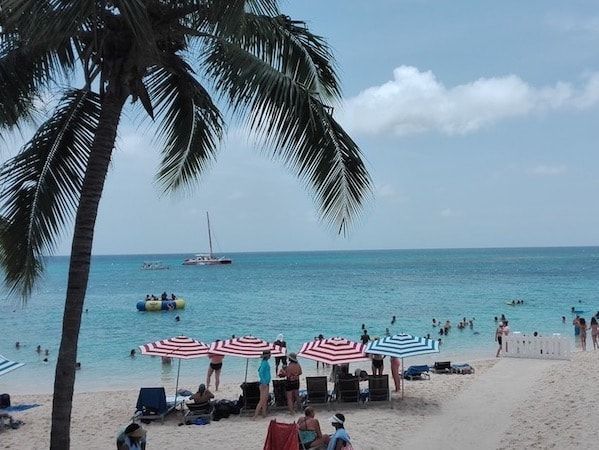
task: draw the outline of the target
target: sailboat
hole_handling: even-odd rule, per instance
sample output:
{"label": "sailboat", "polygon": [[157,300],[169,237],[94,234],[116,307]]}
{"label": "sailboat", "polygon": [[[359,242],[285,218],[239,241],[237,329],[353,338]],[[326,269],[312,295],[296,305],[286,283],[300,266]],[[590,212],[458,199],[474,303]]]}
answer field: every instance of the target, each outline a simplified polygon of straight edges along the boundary
{"label": "sailboat", "polygon": [[188,258],[183,261],[182,265],[220,265],[231,264],[232,260],[227,258],[221,257],[217,257],[213,254],[210,223],[209,215],[206,211],[207,224],[208,228],[209,248],[209,254],[197,254],[192,258]]}

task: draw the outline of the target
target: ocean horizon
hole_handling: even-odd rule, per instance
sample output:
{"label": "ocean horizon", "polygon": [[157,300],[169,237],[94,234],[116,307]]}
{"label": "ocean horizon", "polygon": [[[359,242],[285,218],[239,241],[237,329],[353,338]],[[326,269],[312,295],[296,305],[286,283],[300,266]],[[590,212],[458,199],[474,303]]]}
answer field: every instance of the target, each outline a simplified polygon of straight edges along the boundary
{"label": "ocean horizon", "polygon": [[[77,391],[138,387],[142,383],[170,383],[176,373],[176,366],[163,366],[158,359],[138,355],[134,360],[128,357],[130,351],[145,343],[182,334],[206,342],[249,334],[271,341],[280,333],[284,334],[290,351],[297,351],[301,344],[319,334],[359,339],[363,323],[372,337],[403,332],[442,339],[441,353],[424,358],[429,362],[440,359],[494,357],[494,316],[507,315],[512,331],[572,334],[570,309],[573,305],[589,317],[599,309],[599,247],[523,247],[517,248],[325,251],[229,252],[223,254],[234,259],[231,267],[181,266],[186,254],[100,255],[93,256],[80,336],[78,358],[82,365],[76,384]],[[5,299],[0,320],[0,354],[27,364],[21,369],[0,378],[0,391],[51,392],[60,338],[69,256],[48,257],[46,272],[30,300],[24,304],[15,299]],[[163,291],[187,299],[186,309],[180,311],[138,312],[134,306],[148,294],[160,295]],[[184,383],[195,385],[204,380],[207,358],[182,362],[181,376]],[[243,381],[244,359],[226,357],[223,372],[223,382]],[[454,328],[448,336],[438,336],[438,328],[431,327],[432,317],[440,321],[451,320]],[[142,262],[150,259],[161,260],[170,270],[141,271]],[[455,325],[464,317],[475,320],[473,328],[458,330]],[[49,350],[49,363],[35,352],[36,345]],[[505,304],[513,299],[524,299],[524,305],[512,306]],[[391,326],[392,315],[397,316],[397,322]],[[15,341],[21,342],[21,349],[15,349]]]}

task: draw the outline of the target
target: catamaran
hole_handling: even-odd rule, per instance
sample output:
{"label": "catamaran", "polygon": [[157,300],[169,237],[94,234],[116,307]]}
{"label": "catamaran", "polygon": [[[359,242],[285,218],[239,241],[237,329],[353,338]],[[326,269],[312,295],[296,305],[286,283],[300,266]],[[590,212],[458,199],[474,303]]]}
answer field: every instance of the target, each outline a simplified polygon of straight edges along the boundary
{"label": "catamaran", "polygon": [[183,261],[182,265],[220,265],[231,264],[233,260],[223,257],[218,257],[213,254],[210,223],[209,216],[208,212],[206,212],[208,230],[209,246],[209,254],[197,254],[192,258],[188,258]]}

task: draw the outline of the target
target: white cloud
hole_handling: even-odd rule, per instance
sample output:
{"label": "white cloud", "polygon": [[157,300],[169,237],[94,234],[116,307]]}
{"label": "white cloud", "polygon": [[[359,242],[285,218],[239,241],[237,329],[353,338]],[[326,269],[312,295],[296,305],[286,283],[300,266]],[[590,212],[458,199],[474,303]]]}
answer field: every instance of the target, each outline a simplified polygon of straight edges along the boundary
{"label": "white cloud", "polygon": [[533,167],[530,171],[533,175],[548,176],[560,175],[566,171],[566,166],[562,165],[542,165],[544,164]]}
{"label": "white cloud", "polygon": [[341,122],[354,132],[372,134],[384,134],[388,133],[401,135],[424,132],[433,130],[452,135],[469,133],[503,120],[537,113],[566,108],[577,109],[589,108],[599,103],[599,72],[590,75],[582,87],[575,87],[571,83],[559,82],[551,86],[535,87],[528,84],[516,75],[479,79],[471,82],[447,88],[431,71],[423,71],[411,66],[400,66],[393,71],[393,79],[381,85],[367,88],[356,96],[348,99],[341,114]]}
{"label": "white cloud", "polygon": [[585,16],[567,15],[559,14],[561,15],[552,15],[548,16],[547,21],[548,24],[555,29],[562,32],[573,33],[581,33],[593,35],[599,34],[599,17],[593,16],[583,17]]}

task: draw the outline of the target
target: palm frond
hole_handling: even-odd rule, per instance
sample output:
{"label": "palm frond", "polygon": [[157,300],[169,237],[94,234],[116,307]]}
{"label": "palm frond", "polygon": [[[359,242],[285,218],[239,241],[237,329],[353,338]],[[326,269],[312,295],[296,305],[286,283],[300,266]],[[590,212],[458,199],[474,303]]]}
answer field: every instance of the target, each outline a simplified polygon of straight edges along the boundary
{"label": "palm frond", "polygon": [[165,191],[177,189],[194,181],[205,171],[214,158],[222,137],[223,125],[221,114],[205,89],[194,77],[192,69],[179,57],[170,58],[169,64],[165,67],[156,68],[147,80],[148,90],[156,105],[155,109],[160,116],[159,135],[164,141],[163,155],[158,174],[158,180],[163,186]]}
{"label": "palm frond", "polygon": [[26,38],[26,45],[32,47],[42,46],[49,48],[62,43],[67,36],[71,37],[95,14],[96,0],[3,0],[1,4],[0,23],[2,27],[2,37],[8,33],[16,33]]}
{"label": "palm frond", "polygon": [[138,48],[145,50],[154,51],[155,43],[152,38],[154,35],[146,4],[147,2],[143,0],[115,0],[113,2],[118,8],[121,15],[126,21],[134,36]]}
{"label": "palm frond", "polygon": [[100,100],[97,94],[83,90],[74,90],[66,93],[51,118],[44,123],[19,154],[4,164],[0,171],[0,180],[3,190],[0,194],[1,211],[6,223],[0,232],[0,264],[4,269],[6,283],[11,290],[20,292],[24,297],[29,294],[36,279],[43,269],[43,254],[53,250],[53,244],[67,222],[72,216],[78,202],[81,186],[100,113]]}
{"label": "palm frond", "polygon": [[318,95],[324,100],[338,100],[341,96],[338,78],[335,72],[333,55],[323,38],[310,32],[305,22],[293,20],[286,16],[281,15],[274,17],[245,13],[243,21],[243,25],[228,39],[254,54],[274,67],[294,79],[308,90]]}
{"label": "palm frond", "polygon": [[357,145],[333,118],[331,113],[321,100],[288,74],[281,72],[255,55],[235,45],[223,40],[213,40],[204,60],[207,77],[215,80],[215,87],[231,105],[232,113],[245,113],[247,125],[273,150],[273,156],[281,159],[304,181],[313,189],[323,219],[335,227],[339,233],[344,233],[351,222],[359,213],[366,197],[371,191],[371,182]]}
{"label": "palm frond", "polygon": [[61,79],[67,77],[73,68],[77,58],[73,46],[73,37],[68,34],[63,34],[60,40],[56,35],[52,41],[40,42],[36,44],[32,44],[29,37],[23,39],[20,32],[7,32],[3,30],[0,34],[0,127],[4,126],[9,127],[18,126],[20,120],[30,118],[32,112],[33,100],[52,82],[57,82]]}

